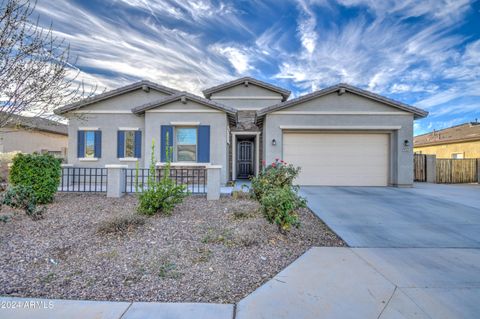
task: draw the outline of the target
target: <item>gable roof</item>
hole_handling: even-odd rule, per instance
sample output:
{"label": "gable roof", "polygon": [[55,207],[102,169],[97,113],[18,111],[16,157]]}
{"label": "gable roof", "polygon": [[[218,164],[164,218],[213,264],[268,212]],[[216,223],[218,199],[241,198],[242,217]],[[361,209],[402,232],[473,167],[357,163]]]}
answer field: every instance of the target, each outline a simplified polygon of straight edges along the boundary
{"label": "gable roof", "polygon": [[257,116],[260,117],[264,116],[269,113],[293,106],[338,91],[343,88],[346,92],[350,92],[385,104],[407,112],[413,113],[416,119],[426,117],[429,113],[423,110],[388,98],[344,83],[341,83],[336,85],[307,94],[291,100],[267,107],[257,111]]}
{"label": "gable roof", "polygon": [[0,116],[1,115],[9,116],[5,127],[22,127],[26,129],[37,130],[52,133],[64,135],[68,135],[68,130],[67,125],[63,124],[59,122],[40,117],[29,117],[12,114],[7,114],[3,112],[0,112]]}
{"label": "gable roof", "polygon": [[468,122],[441,130],[435,131],[420,135],[414,137],[414,147],[446,144],[450,143],[471,141],[480,140],[480,122]]}
{"label": "gable roof", "polygon": [[137,114],[141,114],[148,110],[156,108],[185,98],[187,100],[193,101],[211,108],[225,112],[229,117],[232,122],[234,122],[238,111],[234,109],[214,101],[209,100],[193,94],[183,91],[175,94],[171,96],[166,97],[153,102],[150,102],[132,109],[132,113]]}
{"label": "gable roof", "polygon": [[208,100],[212,94],[230,88],[246,82],[250,83],[282,95],[282,101],[286,101],[290,95],[290,91],[280,87],[273,85],[251,77],[244,77],[228,82],[203,90],[202,92]]}
{"label": "gable roof", "polygon": [[146,80],[141,81],[137,82],[112,90],[90,97],[68,105],[55,109],[54,112],[55,114],[60,115],[68,112],[74,110],[76,110],[85,106],[113,97],[133,91],[146,87],[148,89],[153,89],[163,93],[171,95],[179,92],[180,91]]}

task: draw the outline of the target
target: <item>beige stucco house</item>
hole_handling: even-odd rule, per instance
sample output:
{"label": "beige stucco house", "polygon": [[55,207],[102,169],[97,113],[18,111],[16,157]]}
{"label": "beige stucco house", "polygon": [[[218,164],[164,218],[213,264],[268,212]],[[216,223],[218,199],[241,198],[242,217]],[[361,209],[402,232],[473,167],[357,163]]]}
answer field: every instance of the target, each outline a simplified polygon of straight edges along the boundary
{"label": "beige stucco house", "polygon": [[172,148],[171,161],[174,166],[188,167],[212,165],[221,165],[221,183],[256,175],[261,169],[262,161],[269,163],[278,158],[302,167],[297,183],[304,185],[410,186],[413,182],[413,121],[428,115],[425,111],[346,84],[340,84],[292,99],[288,90],[250,77],[244,77],[204,90],[202,97],[147,81],[141,81],[58,109],[54,112],[69,119],[68,163],[77,167],[102,167],[108,164],[125,164],[133,168],[138,161],[142,167],[147,167],[150,161],[152,140],[157,146],[155,155],[160,166],[166,160],[165,152],[167,146]]}
{"label": "beige stucco house", "polygon": [[470,122],[443,129],[416,136],[414,139],[414,152],[422,154],[434,155],[438,158],[451,158],[455,159],[472,158],[480,158],[480,122]]}
{"label": "beige stucco house", "polygon": [[67,125],[54,121],[37,117],[28,117],[16,115],[11,115],[6,126],[0,128],[0,153],[16,152],[31,153],[37,152],[40,153],[49,153],[59,157],[66,157],[68,140]]}

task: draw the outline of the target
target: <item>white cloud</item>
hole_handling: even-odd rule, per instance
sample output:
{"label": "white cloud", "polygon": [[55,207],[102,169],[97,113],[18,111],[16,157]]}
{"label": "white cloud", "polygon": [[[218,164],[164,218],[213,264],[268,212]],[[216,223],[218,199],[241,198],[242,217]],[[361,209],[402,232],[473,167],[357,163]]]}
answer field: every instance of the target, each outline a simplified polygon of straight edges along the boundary
{"label": "white cloud", "polygon": [[298,21],[298,27],[299,35],[302,45],[306,51],[310,54],[314,52],[318,38],[317,34],[315,30],[316,24],[316,18],[315,14],[311,11],[310,7],[302,0],[300,0],[298,4],[301,11],[301,16]]}
{"label": "white cloud", "polygon": [[[49,2],[39,1],[37,8],[46,25],[53,21],[56,34],[71,43],[73,53],[79,56],[78,62],[83,80],[112,88],[143,78],[181,89],[198,93],[206,87],[230,80],[236,76],[254,73],[267,80],[271,74],[281,84],[291,84],[294,96],[344,81],[382,94],[392,95],[401,100],[429,110],[434,118],[474,110],[472,100],[457,102],[461,98],[467,96],[480,98],[480,40],[474,40],[457,32],[471,6],[468,0],[384,0],[336,0],[298,0],[294,3],[255,1],[252,5],[259,11],[263,10],[276,20],[256,21],[230,0],[168,0],[158,1],[136,0],[112,0],[106,4],[115,9],[115,15],[108,17],[68,1]],[[338,17],[341,7],[351,9],[361,9],[356,16]],[[229,31],[217,37],[216,30]],[[270,74],[262,73],[266,64]],[[287,5],[290,12],[279,11]],[[125,11],[135,12],[133,17]]]}
{"label": "white cloud", "polygon": [[211,50],[220,54],[224,56],[231,64],[234,68],[238,74],[243,74],[248,71],[254,69],[250,64],[250,60],[248,52],[245,52],[238,48],[231,46],[226,46],[224,47],[220,45],[215,45],[211,47]]}

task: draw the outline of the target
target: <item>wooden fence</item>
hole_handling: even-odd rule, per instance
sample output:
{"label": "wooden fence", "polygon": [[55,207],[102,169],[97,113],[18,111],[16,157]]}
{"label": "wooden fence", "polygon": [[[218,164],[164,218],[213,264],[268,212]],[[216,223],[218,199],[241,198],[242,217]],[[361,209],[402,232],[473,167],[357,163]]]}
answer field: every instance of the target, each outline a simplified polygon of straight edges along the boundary
{"label": "wooden fence", "polygon": [[426,180],[426,155],[420,154],[414,154],[414,181],[419,182],[425,182]]}
{"label": "wooden fence", "polygon": [[436,183],[473,183],[478,182],[478,168],[477,159],[436,159]]}

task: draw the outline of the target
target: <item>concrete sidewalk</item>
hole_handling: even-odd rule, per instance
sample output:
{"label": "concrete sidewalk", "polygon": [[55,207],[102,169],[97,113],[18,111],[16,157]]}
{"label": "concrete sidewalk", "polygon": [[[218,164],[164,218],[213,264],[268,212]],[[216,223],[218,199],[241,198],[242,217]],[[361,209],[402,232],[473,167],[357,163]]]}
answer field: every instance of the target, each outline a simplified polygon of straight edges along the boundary
{"label": "concrete sidewalk", "polygon": [[333,248],[324,247],[311,249],[273,278],[238,303],[234,318],[234,306],[221,304],[116,302],[51,300],[52,309],[47,299],[33,309],[31,303],[16,309],[8,308],[8,302],[13,302],[42,301],[34,298],[0,298],[0,318],[22,319],[26,318],[133,319],[141,318],[178,319],[189,318],[204,319],[255,319],[259,318],[302,319],[333,318],[337,319],[360,318],[364,319],[429,318],[449,319],[460,318],[477,318],[480,310],[480,251],[476,249],[412,248]]}
{"label": "concrete sidewalk", "polygon": [[22,298],[0,297],[0,318],[23,319],[96,319],[147,319],[151,318],[160,319],[188,319],[192,318],[205,319],[232,319],[234,309],[233,305],[224,304],[187,303],[123,302],[93,301],[57,300],[52,300],[33,298]]}
{"label": "concrete sidewalk", "polygon": [[480,252],[475,249],[392,249],[384,248],[362,249],[338,248],[312,248],[295,262],[240,302],[237,307],[237,319],[258,318],[295,319],[333,318],[344,319],[352,318],[381,319],[406,318],[463,318],[477,318],[480,310]]}

